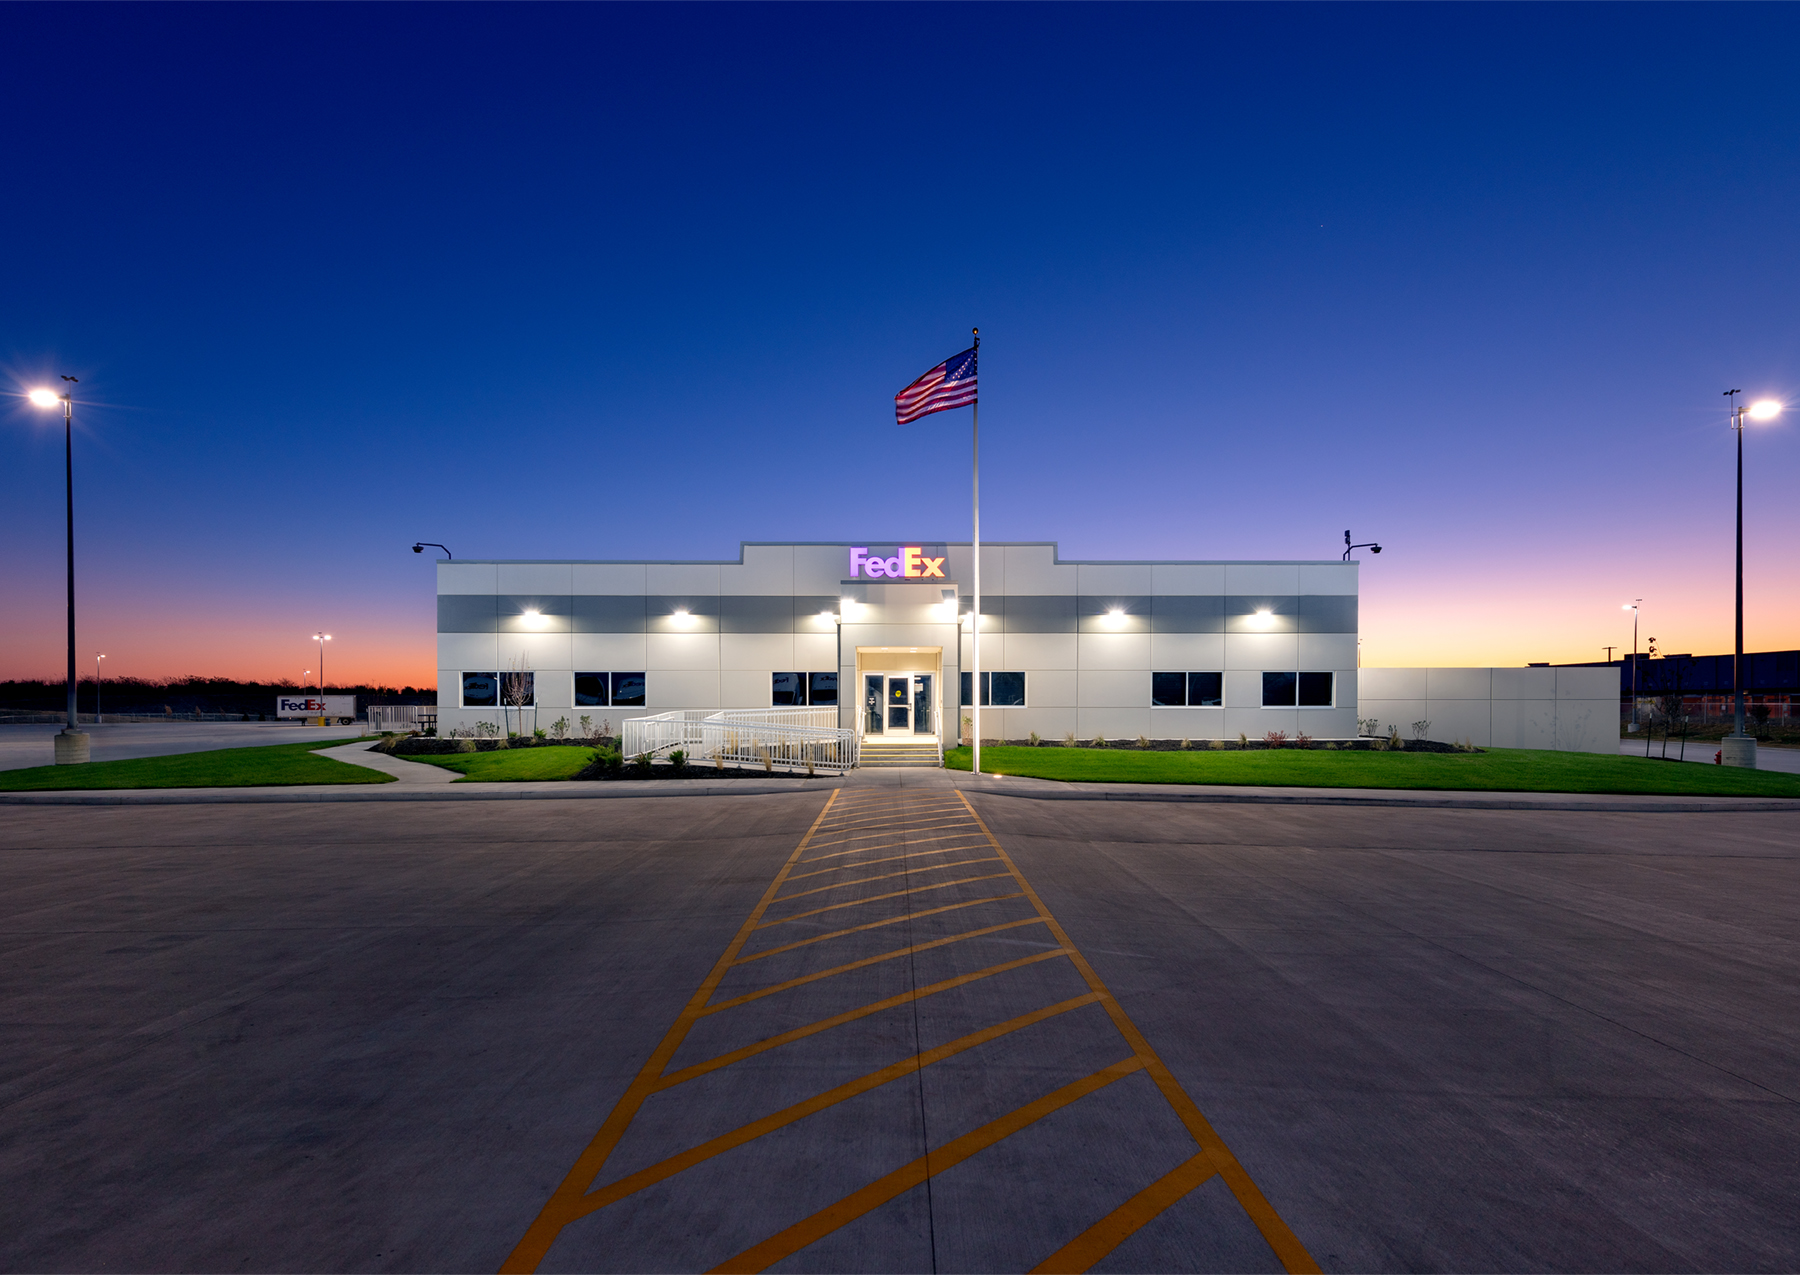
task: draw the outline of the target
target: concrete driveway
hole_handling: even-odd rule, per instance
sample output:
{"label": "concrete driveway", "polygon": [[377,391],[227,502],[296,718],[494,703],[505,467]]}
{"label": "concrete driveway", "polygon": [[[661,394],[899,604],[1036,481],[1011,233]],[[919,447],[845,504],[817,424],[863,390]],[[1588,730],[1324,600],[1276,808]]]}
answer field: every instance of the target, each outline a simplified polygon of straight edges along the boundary
{"label": "concrete driveway", "polygon": [[1800,813],[1674,814],[1045,801],[956,789],[940,771],[859,773],[839,792],[636,799],[0,808],[0,1189],[0,1264],[13,1269],[711,1269],[879,1270],[1148,1269],[1790,1269],[1800,1262],[1800,1024],[1797,1020]]}

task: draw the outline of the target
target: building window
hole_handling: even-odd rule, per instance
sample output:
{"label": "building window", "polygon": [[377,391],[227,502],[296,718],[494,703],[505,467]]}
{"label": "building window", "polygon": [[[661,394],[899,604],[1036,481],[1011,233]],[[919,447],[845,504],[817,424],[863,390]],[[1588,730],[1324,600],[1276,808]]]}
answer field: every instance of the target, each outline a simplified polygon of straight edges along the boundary
{"label": "building window", "polygon": [[[982,672],[982,706],[1021,707],[1026,703],[1025,676],[1023,672]],[[971,706],[972,673],[966,671],[960,674],[961,702],[963,706]]]}
{"label": "building window", "polygon": [[495,671],[481,672],[465,672],[461,674],[461,705],[466,708],[483,707],[499,707],[499,681]]}
{"label": "building window", "polygon": [[1332,707],[1334,700],[1334,673],[1327,671],[1304,671],[1300,672],[1263,672],[1263,707]]}
{"label": "building window", "polygon": [[502,707],[535,707],[535,672],[510,670],[500,676],[500,696]]}
{"label": "building window", "polygon": [[574,675],[575,707],[641,707],[645,704],[644,672],[577,671]]}
{"label": "building window", "polygon": [[802,706],[835,706],[838,702],[838,674],[834,672],[777,672],[772,674],[771,705],[777,707]]}
{"label": "building window", "polygon": [[646,678],[644,672],[615,672],[610,673],[611,695],[611,707],[644,707],[646,700]]}
{"label": "building window", "polygon": [[1213,671],[1195,672],[1166,671],[1152,673],[1152,706],[1222,706],[1222,673]]}

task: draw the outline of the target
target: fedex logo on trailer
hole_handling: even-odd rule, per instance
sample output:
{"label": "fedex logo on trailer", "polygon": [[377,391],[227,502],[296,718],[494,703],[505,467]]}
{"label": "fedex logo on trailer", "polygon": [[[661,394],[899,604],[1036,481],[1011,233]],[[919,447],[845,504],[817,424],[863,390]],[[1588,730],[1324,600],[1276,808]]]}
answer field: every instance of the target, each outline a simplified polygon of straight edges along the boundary
{"label": "fedex logo on trailer", "polygon": [[320,715],[328,711],[324,699],[314,697],[298,697],[278,696],[277,715]]}
{"label": "fedex logo on trailer", "polygon": [[849,552],[850,577],[855,579],[864,576],[871,578],[945,578],[942,568],[946,558],[924,556],[919,546],[901,547],[898,555],[886,557],[869,555],[867,547],[852,547]]}

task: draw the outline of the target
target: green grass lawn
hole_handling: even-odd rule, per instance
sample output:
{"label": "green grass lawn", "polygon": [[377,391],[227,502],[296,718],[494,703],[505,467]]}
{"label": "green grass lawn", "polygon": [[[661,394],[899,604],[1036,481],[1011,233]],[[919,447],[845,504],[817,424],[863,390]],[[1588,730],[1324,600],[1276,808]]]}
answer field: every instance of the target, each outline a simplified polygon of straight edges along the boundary
{"label": "green grass lawn", "polygon": [[[1800,776],[1609,755],[1528,750],[1495,749],[1473,754],[1298,750],[1165,752],[1051,747],[984,746],[983,771],[1064,781],[1372,788],[1800,797]],[[951,769],[971,769],[969,748],[946,750],[945,765]]]}
{"label": "green grass lawn", "polygon": [[258,786],[314,784],[360,784],[393,782],[393,778],[380,772],[312,754],[312,750],[357,741],[348,739],[234,748],[146,758],[0,771],[0,791],[20,791]]}
{"label": "green grass lawn", "polygon": [[594,759],[597,750],[586,746],[552,746],[465,754],[401,754],[403,760],[436,765],[462,773],[464,778],[455,782],[490,782],[564,780],[570,779]]}

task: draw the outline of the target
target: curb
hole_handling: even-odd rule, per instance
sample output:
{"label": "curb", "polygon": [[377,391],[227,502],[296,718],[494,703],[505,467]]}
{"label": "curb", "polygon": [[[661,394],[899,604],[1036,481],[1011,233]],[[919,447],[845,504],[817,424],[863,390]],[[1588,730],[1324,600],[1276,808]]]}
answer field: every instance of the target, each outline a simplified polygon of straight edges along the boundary
{"label": "curb", "polygon": [[838,781],[813,779],[774,784],[749,781],[721,784],[687,786],[677,781],[622,781],[579,785],[557,782],[533,782],[528,786],[477,785],[409,788],[350,786],[335,788],[299,787],[292,789],[158,789],[0,793],[0,806],[117,806],[219,804],[284,804],[437,801],[561,800],[749,795],[820,791],[838,786]]}

